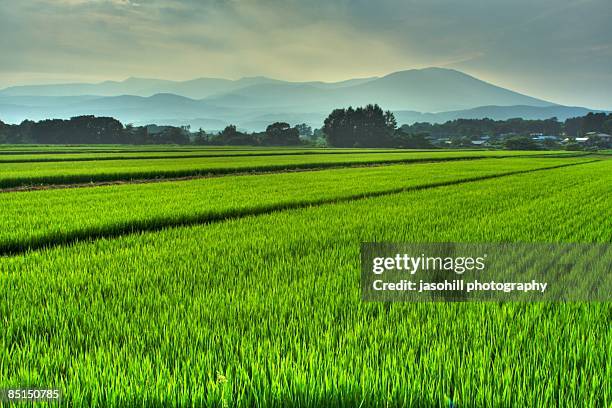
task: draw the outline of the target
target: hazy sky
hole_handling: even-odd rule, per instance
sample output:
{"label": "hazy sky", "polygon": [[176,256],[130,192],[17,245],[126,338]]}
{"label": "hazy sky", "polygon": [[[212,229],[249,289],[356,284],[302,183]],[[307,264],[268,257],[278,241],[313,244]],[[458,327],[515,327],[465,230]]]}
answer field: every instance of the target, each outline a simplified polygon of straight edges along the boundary
{"label": "hazy sky", "polygon": [[402,69],[436,66],[456,68],[485,80],[534,96],[565,104],[612,109],[612,0],[226,0],[0,0],[0,87],[16,84],[49,82],[117,80],[132,76],[184,79],[205,76],[232,78],[262,75],[291,80],[319,80],[330,81],[385,74]]}

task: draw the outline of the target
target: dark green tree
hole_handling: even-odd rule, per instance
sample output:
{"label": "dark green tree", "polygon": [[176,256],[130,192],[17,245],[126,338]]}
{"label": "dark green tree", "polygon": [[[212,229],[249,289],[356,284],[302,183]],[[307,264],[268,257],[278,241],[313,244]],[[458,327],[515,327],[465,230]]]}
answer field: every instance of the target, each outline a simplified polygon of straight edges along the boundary
{"label": "dark green tree", "polygon": [[427,137],[428,133],[415,133],[417,134],[406,133],[400,130],[398,130],[393,137],[392,146],[393,147],[411,149],[424,149],[435,148]]}
{"label": "dark green tree", "polygon": [[392,140],[396,127],[396,121],[393,115],[390,111],[385,112],[377,105],[369,105],[364,107],[341,109],[336,109],[326,118],[322,129],[330,146],[339,147],[383,147],[392,145]]}
{"label": "dark green tree", "polygon": [[298,129],[292,128],[288,123],[282,122],[275,122],[267,127],[261,143],[267,145],[285,146],[290,145],[300,145],[299,133]]}
{"label": "dark green tree", "polygon": [[209,135],[201,128],[199,128],[199,129],[196,133],[193,143],[197,145],[205,145],[209,144],[210,140],[209,139]]}
{"label": "dark green tree", "polygon": [[189,134],[184,128],[171,126],[166,126],[162,131],[153,135],[154,142],[157,144],[177,144],[181,145],[190,143]]}
{"label": "dark green tree", "polygon": [[539,150],[539,147],[537,143],[529,137],[521,136],[511,137],[505,140],[504,147],[509,150]]}
{"label": "dark green tree", "polygon": [[305,123],[300,124],[294,126],[298,130],[299,136],[307,138],[312,138],[313,134],[313,132],[312,128]]}
{"label": "dark green tree", "polygon": [[235,125],[228,125],[218,136],[214,138],[215,144],[228,145],[257,145],[256,141],[253,136],[242,132],[238,131]]}

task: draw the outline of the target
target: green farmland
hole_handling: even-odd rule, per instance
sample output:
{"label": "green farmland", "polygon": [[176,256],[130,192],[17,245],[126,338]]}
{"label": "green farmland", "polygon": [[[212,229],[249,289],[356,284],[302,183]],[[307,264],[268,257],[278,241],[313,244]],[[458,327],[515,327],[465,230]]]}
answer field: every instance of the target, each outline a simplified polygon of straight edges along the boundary
{"label": "green farmland", "polygon": [[[6,188],[40,184],[64,184],[125,181],[138,179],[169,178],[251,172],[264,172],[303,169],[317,169],[334,167],[434,161],[442,161],[497,157],[544,155],[540,152],[474,151],[400,151],[379,153],[370,151],[366,153],[359,152],[336,154],[321,153],[317,154],[299,154],[263,156],[230,156],[161,158],[145,160],[127,158],[122,154],[123,159],[105,160],[34,162],[14,162],[19,156],[11,156],[13,162],[0,164],[0,188]],[[575,156],[577,153],[559,152],[546,152],[547,156]]]}
{"label": "green farmland", "polygon": [[55,387],[62,391],[62,407],[189,407],[288,407],[447,407],[450,394],[457,407],[612,407],[612,306],[608,303],[365,303],[360,300],[360,243],[365,242],[484,242],[612,243],[612,162],[601,155],[495,151],[396,151],[200,148],[93,146],[12,146],[0,152],[0,246],[0,387]]}
{"label": "green farmland", "polygon": [[[106,151],[65,151],[51,152],[47,151],[21,152],[6,152],[0,155],[0,163],[56,162],[79,161],[89,161],[139,159],[166,159],[209,157],[250,156],[302,155],[323,154],[370,153],[402,153],[401,149],[354,149],[306,148],[292,149],[286,148],[282,149],[278,148],[271,149],[259,148],[246,149],[234,148],[218,148],[214,149],[208,148],[183,148],[181,149],[158,150]],[[423,150],[423,152],[433,152],[430,150]],[[411,153],[416,152],[412,149]]]}

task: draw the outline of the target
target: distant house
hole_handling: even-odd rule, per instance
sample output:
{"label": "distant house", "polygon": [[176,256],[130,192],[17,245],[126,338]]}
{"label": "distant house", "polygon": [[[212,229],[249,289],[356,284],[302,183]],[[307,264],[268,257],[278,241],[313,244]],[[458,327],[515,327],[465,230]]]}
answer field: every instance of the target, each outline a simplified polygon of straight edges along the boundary
{"label": "distant house", "polygon": [[558,141],[560,138],[558,136],[550,135],[546,135],[540,134],[532,137],[532,140],[537,141],[547,141],[545,140]]}
{"label": "distant house", "polygon": [[484,145],[487,141],[485,140],[472,140],[471,142],[473,145],[480,146]]}
{"label": "distant house", "polygon": [[584,143],[588,142],[590,138],[588,137],[578,137],[576,138],[566,138],[561,141],[563,143],[568,143],[573,142],[580,143]]}
{"label": "distant house", "polygon": [[610,140],[612,140],[612,136],[606,133],[592,132],[588,132],[583,136],[588,137],[592,137],[601,139],[609,141]]}
{"label": "distant house", "polygon": [[588,132],[582,137],[570,138],[566,138],[561,141],[564,143],[569,143],[573,142],[581,144],[592,145],[599,145],[601,141],[605,144],[608,143],[612,143],[612,136],[608,134],[604,133],[592,132]]}

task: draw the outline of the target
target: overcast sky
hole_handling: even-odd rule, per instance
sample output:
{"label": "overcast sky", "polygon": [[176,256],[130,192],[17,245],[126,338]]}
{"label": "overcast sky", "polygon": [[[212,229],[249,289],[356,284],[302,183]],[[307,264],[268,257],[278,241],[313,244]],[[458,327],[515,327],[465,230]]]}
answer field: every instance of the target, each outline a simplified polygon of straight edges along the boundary
{"label": "overcast sky", "polygon": [[183,79],[206,76],[230,78],[261,75],[290,80],[320,80],[329,81],[386,74],[398,70],[435,66],[455,68],[496,84],[558,103],[612,109],[612,0],[232,0],[0,0],[0,86],[48,82],[119,80],[132,76]]}

